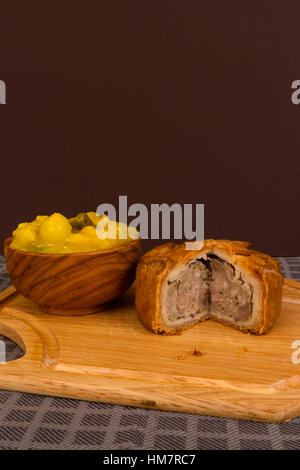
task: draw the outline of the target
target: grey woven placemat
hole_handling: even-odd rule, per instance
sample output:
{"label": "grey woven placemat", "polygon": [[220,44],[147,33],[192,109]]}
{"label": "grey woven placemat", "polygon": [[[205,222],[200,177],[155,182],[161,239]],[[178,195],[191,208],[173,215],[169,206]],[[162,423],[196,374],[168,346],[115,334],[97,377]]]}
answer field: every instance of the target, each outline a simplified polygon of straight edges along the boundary
{"label": "grey woven placemat", "polygon": [[[177,450],[227,449],[231,450],[246,449],[300,449],[300,418],[281,424],[271,424],[159,411],[141,409],[130,407],[27,394],[15,392],[0,391],[0,449],[116,449]],[[280,258],[281,266],[286,276],[300,281],[300,257]],[[9,285],[3,257],[0,258],[0,290]],[[10,343],[10,354],[17,354],[21,351]]]}

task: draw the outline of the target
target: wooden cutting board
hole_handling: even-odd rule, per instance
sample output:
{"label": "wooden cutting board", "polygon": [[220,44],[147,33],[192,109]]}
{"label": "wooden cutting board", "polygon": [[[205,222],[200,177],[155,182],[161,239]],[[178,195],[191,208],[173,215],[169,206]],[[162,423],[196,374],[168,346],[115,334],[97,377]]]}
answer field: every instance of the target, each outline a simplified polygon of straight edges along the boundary
{"label": "wooden cutting board", "polygon": [[210,320],[199,324],[179,336],[167,337],[157,336],[146,330],[138,321],[134,306],[134,290],[130,290],[109,309],[96,314],[76,317],[60,317],[41,313],[35,305],[14,291],[11,287],[0,293],[0,333],[16,341],[26,352],[25,356],[17,360],[0,365],[0,388],[10,390],[113,403],[157,409],[275,422],[288,420],[300,414],[300,283],[285,279],[284,294],[281,315],[270,333],[260,337],[242,333]]}

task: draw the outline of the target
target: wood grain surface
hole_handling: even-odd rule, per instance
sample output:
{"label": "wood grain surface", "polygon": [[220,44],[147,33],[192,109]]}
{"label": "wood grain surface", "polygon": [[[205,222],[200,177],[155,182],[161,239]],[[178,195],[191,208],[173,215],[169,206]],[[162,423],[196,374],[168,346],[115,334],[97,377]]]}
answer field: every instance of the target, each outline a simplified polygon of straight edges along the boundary
{"label": "wood grain surface", "polygon": [[158,336],[148,331],[139,323],[134,306],[134,287],[126,293],[108,309],[92,315],[63,317],[42,313],[35,304],[10,288],[0,294],[0,332],[18,342],[26,351],[25,357],[0,365],[0,388],[19,391],[175,411],[275,422],[288,420],[300,414],[300,366],[297,362],[297,350],[300,346],[300,284],[286,279],[281,314],[270,333],[259,337],[243,333],[209,320],[199,324],[179,336]]}

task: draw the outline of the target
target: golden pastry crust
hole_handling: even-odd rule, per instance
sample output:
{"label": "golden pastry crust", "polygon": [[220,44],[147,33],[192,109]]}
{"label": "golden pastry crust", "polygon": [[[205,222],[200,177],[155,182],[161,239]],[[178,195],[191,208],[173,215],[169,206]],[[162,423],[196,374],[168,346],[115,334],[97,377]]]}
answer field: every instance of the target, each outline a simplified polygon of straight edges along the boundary
{"label": "golden pastry crust", "polygon": [[[180,334],[183,330],[192,326],[200,320],[178,328],[169,328],[162,324],[161,288],[164,282],[172,270],[180,267],[195,259],[195,257],[204,255],[208,253],[220,255],[231,264],[247,273],[251,279],[256,280],[261,289],[262,294],[257,322],[253,328],[246,328],[230,324],[244,332],[249,332],[260,335],[269,331],[279,315],[281,310],[283,279],[279,262],[267,254],[249,249],[250,243],[241,241],[219,240],[207,239],[200,250],[187,250],[184,244],[166,243],[151,250],[142,257],[137,269],[136,280],[136,306],[139,319],[147,329],[157,334],[167,335]],[[226,321],[219,320],[224,324],[228,324]]]}

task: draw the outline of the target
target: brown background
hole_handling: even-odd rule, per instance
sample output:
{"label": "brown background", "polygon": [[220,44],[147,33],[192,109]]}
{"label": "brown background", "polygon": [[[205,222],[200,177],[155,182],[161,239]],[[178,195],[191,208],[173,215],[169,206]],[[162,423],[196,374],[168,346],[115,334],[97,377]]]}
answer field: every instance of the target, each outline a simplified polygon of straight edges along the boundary
{"label": "brown background", "polygon": [[[148,0],[26,1],[0,2],[0,78],[7,84],[7,105],[0,107],[0,127],[1,177],[0,196],[2,212],[0,235],[2,239],[21,221],[29,220],[38,214],[60,211],[70,216],[79,211],[94,210],[102,202],[117,202],[118,194],[128,194],[129,203],[205,203],[206,237],[245,239],[253,241],[256,248],[278,255],[299,255],[299,171],[300,107],[291,103],[291,82],[300,78],[299,44],[300,34],[300,4],[298,0],[280,1],[213,0],[207,1]],[[146,248],[158,242],[145,242]]]}

